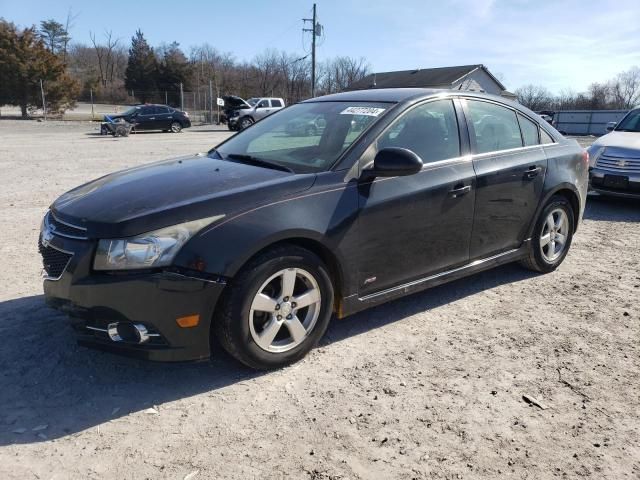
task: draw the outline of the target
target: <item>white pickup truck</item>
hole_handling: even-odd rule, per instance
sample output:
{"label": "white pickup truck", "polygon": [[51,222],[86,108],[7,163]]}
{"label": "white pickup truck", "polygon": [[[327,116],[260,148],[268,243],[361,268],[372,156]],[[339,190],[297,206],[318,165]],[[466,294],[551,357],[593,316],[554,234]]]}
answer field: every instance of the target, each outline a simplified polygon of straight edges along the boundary
{"label": "white pickup truck", "polygon": [[242,130],[259,120],[285,107],[285,103],[282,98],[262,97],[251,98],[245,101],[239,97],[233,96],[225,97],[225,102],[227,117],[227,122],[229,130],[235,131]]}

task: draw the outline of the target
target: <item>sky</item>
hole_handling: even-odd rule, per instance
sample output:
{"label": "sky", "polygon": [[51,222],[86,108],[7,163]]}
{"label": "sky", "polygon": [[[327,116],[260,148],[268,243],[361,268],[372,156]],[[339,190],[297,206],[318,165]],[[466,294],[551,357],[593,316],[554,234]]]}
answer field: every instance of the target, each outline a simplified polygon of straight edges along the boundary
{"label": "sky", "polygon": [[[318,61],[339,55],[365,57],[375,72],[484,63],[511,91],[527,84],[543,85],[556,94],[567,88],[575,92],[584,91],[592,82],[603,82],[635,65],[640,66],[640,0],[452,0],[444,1],[416,0],[317,0],[318,19],[325,29],[317,50]],[[302,18],[310,18],[313,1],[309,0],[207,0],[106,2],[66,0],[0,0],[0,16],[21,26],[37,24],[44,19],[53,18],[64,24],[69,9],[76,18],[70,32],[75,42],[89,43],[89,33],[94,32],[99,37],[107,29],[128,46],[135,29],[141,29],[152,46],[177,41],[188,55],[191,46],[207,43],[224,52],[231,52],[238,60],[249,60],[269,47],[303,55],[309,52],[310,36],[302,34]]]}

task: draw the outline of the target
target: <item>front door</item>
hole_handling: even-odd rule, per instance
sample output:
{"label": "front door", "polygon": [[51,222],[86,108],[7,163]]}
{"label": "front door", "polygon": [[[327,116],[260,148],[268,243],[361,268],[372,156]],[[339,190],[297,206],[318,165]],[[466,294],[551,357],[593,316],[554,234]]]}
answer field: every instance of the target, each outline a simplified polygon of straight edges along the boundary
{"label": "front door", "polygon": [[540,133],[536,123],[511,109],[491,102],[468,99],[464,102],[474,156],[473,163],[477,177],[475,215],[470,250],[471,260],[484,258],[519,247],[524,240],[540,201],[547,167],[546,155],[540,144]]}
{"label": "front door", "polygon": [[396,286],[467,263],[469,258],[469,246],[473,217],[475,189],[475,175],[471,161],[463,156],[458,125],[459,119],[451,99],[425,102],[413,108],[394,121],[371,148],[377,150],[386,147],[404,147],[418,154],[424,163],[423,171],[406,177],[378,178],[359,185],[359,286],[361,295]]}
{"label": "front door", "polygon": [[155,107],[150,105],[144,105],[140,110],[138,114],[135,119],[136,130],[149,130],[157,128],[155,123],[156,119],[155,111]]}

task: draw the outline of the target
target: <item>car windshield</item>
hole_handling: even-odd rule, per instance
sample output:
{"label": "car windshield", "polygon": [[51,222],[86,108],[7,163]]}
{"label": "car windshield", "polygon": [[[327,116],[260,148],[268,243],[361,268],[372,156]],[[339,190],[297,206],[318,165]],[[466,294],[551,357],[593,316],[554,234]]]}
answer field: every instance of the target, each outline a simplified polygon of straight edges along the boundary
{"label": "car windshield", "polygon": [[251,98],[246,101],[249,105],[254,106],[256,105],[259,100],[258,98]]}
{"label": "car windshield", "polygon": [[626,117],[619,123],[615,129],[617,131],[636,132],[640,132],[640,109],[634,110],[628,113]]}
{"label": "car windshield", "polygon": [[297,104],[279,111],[233,137],[218,148],[211,151],[210,155],[232,161],[242,158],[256,160],[275,164],[297,173],[308,173],[326,171],[337,161],[340,156],[370,125],[381,117],[393,105],[388,103],[354,102],[314,102]]}

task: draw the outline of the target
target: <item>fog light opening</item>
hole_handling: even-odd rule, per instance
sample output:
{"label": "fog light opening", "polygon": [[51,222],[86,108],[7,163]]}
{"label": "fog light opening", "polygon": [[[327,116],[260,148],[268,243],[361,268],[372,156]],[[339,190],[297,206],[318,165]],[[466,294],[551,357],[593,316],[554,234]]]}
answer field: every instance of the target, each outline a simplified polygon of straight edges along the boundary
{"label": "fog light opening", "polygon": [[107,328],[107,332],[111,340],[115,342],[120,342],[140,344],[147,342],[150,338],[147,328],[142,324],[135,324],[128,322],[115,322],[109,324]]}

